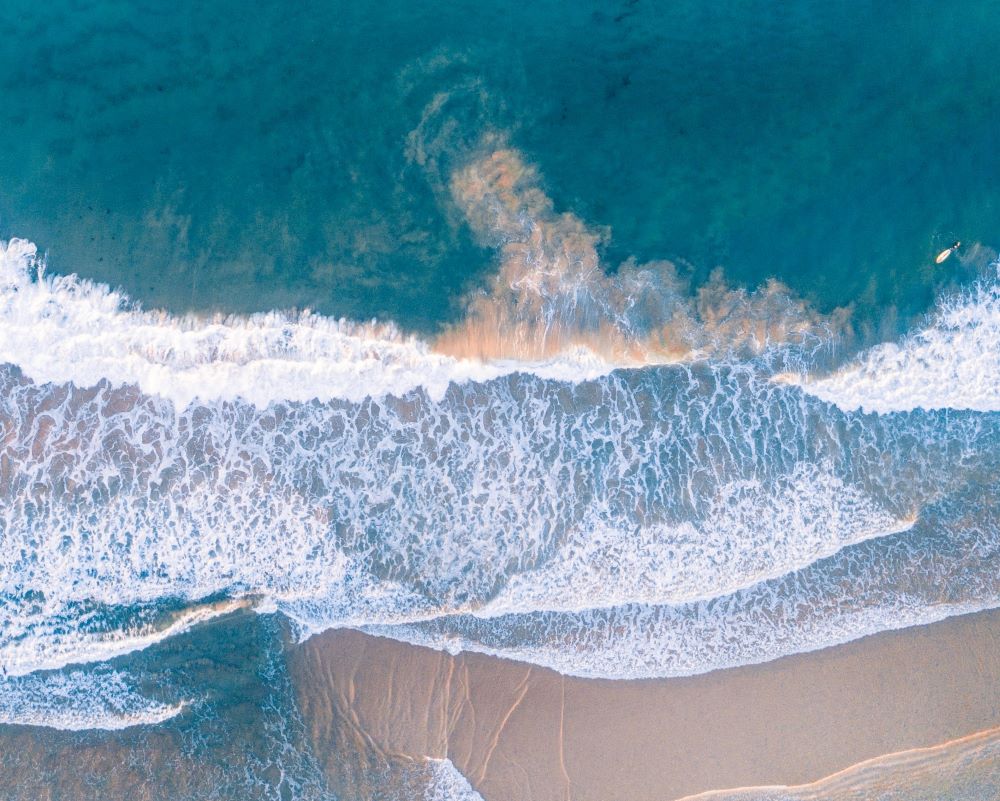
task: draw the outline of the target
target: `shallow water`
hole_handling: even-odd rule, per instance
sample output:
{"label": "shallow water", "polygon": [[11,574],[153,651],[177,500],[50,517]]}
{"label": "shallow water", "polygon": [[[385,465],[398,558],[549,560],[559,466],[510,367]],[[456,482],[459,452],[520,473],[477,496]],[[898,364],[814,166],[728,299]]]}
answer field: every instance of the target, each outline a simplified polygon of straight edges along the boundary
{"label": "shallow water", "polygon": [[[1000,533],[993,481],[1000,456],[1000,282],[996,261],[997,78],[989,60],[1000,19],[983,1],[916,10],[814,2],[650,5],[609,4],[265,5],[251,14],[231,4],[5,3],[0,71],[0,639],[1,786],[10,797],[93,797],[317,799],[331,797],[306,743],[283,660],[298,637],[344,625],[447,650],[480,650],[577,675],[622,679],[689,675],[843,643],[868,634],[1000,605]],[[474,792],[446,761],[371,779],[371,788],[445,799]],[[959,237],[964,247],[940,268],[932,256]]]}

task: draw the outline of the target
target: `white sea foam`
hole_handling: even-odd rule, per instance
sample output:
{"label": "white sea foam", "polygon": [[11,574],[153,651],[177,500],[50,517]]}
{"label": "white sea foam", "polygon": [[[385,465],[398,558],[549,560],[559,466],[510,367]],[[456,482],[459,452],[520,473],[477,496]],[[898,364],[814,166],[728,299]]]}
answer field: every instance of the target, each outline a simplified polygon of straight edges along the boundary
{"label": "white sea foam", "polygon": [[489,364],[473,359],[457,359],[434,352],[425,342],[400,334],[392,325],[340,322],[306,312],[298,315],[275,313],[207,319],[139,311],[122,294],[73,276],[47,277],[34,245],[22,239],[0,242],[0,362],[14,363],[37,382],[72,382],[82,388],[107,380],[114,385],[136,385],[144,392],[169,399],[181,410],[196,398],[205,401],[242,398],[263,408],[272,402],[340,398],[354,400],[391,394],[401,395],[419,386],[439,398],[451,383],[492,378],[517,370],[529,371],[546,378],[581,380],[614,368],[583,348],[573,348],[556,357],[530,363],[503,361]]}
{"label": "white sea foam", "polygon": [[490,627],[476,626],[474,616],[440,618],[425,624],[363,626],[364,632],[458,655],[466,651],[543,666],[567,676],[625,680],[689,677],[713,671],[756,664],[839,645],[877,633],[933,623],[952,617],[997,607],[997,596],[980,603],[936,604],[925,599],[910,605],[889,601],[872,609],[841,611],[823,602],[826,619],[810,619],[800,626],[788,618],[809,602],[800,595],[770,599],[770,608],[762,606],[759,599],[725,599],[713,605],[679,608],[625,606],[573,614],[514,615],[489,621]]}
{"label": "white sea foam", "polygon": [[497,597],[473,613],[480,617],[539,611],[577,611],[628,604],[674,604],[716,597],[808,565],[853,543],[907,530],[914,520],[898,520],[836,476],[832,465],[800,464],[775,487],[752,479],[720,486],[701,522],[631,528],[591,527],[577,529],[556,556],[539,569],[514,575]]}
{"label": "white sea foam", "polygon": [[429,780],[425,792],[424,801],[483,801],[482,796],[472,788],[469,782],[449,759],[427,759]]}
{"label": "white sea foam", "polygon": [[110,611],[177,599],[188,605],[210,595],[256,596],[299,621],[304,634],[324,627],[404,624],[462,611],[496,615],[502,612],[707,598],[795,569],[858,541],[906,528],[915,507],[905,501],[920,485],[863,488],[842,456],[878,433],[864,430],[815,437],[824,407],[744,371],[677,367],[654,374],[624,374],[574,388],[523,376],[450,390],[440,402],[421,394],[381,402],[277,405],[262,411],[248,404],[193,405],[179,415],[169,403],[127,389],[39,386],[9,370],[0,378],[2,451],[0,520],[7,546],[0,554],[2,654],[21,671],[105,657],[161,640],[165,627],[120,629]]}
{"label": "white sea foam", "polygon": [[[924,536],[950,519],[926,517],[928,506],[995,473],[996,433],[992,421],[872,418],[843,412],[766,378],[758,366],[708,362],[608,374],[607,364],[580,349],[572,382],[557,382],[523,374],[524,364],[451,359],[385,328],[270,315],[207,322],[137,311],[111,291],[73,278],[37,278],[34,246],[13,239],[0,257],[0,358],[19,365],[0,372],[0,657],[14,674],[104,659],[154,644],[206,617],[191,611],[166,624],[154,612],[158,604],[187,608],[208,597],[254,598],[263,611],[281,610],[297,622],[303,635],[331,626],[377,627],[386,634],[445,647],[484,650],[590,676],[680,675],[771,658],[933,618],[944,610],[995,606],[1000,591],[973,573],[942,574],[941,582],[976,579],[977,593],[945,604],[891,583],[937,555],[914,550],[909,562],[863,580],[860,608],[845,601],[844,581],[861,581],[852,553],[879,537],[901,542],[918,519]],[[962,308],[992,309],[997,297],[983,284]],[[839,579],[801,577],[818,561],[837,566]],[[567,366],[564,355],[535,371],[552,376]],[[797,625],[808,609],[819,610],[810,625]],[[977,328],[958,312],[953,325]]]}
{"label": "white sea foam", "polygon": [[125,676],[115,671],[88,672],[80,670],[0,679],[0,724],[42,726],[63,730],[76,731],[91,729],[118,730],[140,725],[156,725],[174,717],[183,711],[185,703],[167,704],[144,697],[131,688]]}
{"label": "white sea foam", "polygon": [[689,676],[713,670],[763,662],[835,645],[880,632],[924,624],[1000,606],[1000,508],[978,476],[962,490],[947,489],[942,499],[926,508],[911,530],[898,535],[864,541],[794,572],[710,600],[671,605],[624,604],[614,607],[568,612],[526,612],[485,619],[470,614],[450,615],[405,625],[364,627],[367,632],[454,652],[471,651],[542,665],[566,674],[587,677],[631,679]]}
{"label": "white sea foam", "polygon": [[827,377],[800,381],[805,390],[846,410],[862,409],[868,412],[888,413],[920,409],[962,409],[982,411],[1000,411],[1000,280],[993,265],[990,277],[980,280],[970,289],[942,300],[927,326],[896,343],[881,344],[861,355],[858,360]]}
{"label": "white sea foam", "polygon": [[5,672],[12,677],[22,676],[37,671],[51,671],[73,664],[77,665],[105,661],[148,648],[168,638],[182,633],[197,625],[242,608],[249,608],[251,603],[239,600],[197,605],[173,615],[160,625],[148,624],[122,629],[91,628],[90,623],[98,617],[93,611],[70,614],[64,600],[54,602],[46,609],[32,609],[7,603],[0,604],[1,620],[5,624],[0,646]]}

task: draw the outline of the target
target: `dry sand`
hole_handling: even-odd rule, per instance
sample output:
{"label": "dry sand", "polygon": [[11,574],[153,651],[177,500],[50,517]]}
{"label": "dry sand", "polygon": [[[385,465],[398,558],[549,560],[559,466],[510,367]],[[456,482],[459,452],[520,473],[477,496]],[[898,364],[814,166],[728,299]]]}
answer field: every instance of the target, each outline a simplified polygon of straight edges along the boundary
{"label": "dry sand", "polygon": [[367,772],[432,757],[449,757],[487,801],[665,801],[708,790],[742,786],[804,784],[867,759],[907,749],[931,746],[1000,725],[1000,610],[870,637],[846,645],[763,664],[681,679],[618,681],[567,678],[549,670],[475,654],[450,655],[349,631],[334,631],[312,638],[294,651],[290,661],[300,703],[316,752],[335,786],[357,792]]}

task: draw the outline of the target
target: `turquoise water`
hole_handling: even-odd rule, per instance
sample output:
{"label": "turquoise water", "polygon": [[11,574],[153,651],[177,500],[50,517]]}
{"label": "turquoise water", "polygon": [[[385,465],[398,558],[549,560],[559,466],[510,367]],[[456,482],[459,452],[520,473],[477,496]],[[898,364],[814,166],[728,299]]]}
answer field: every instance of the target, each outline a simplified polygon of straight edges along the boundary
{"label": "turquoise water", "polygon": [[[1000,140],[995,118],[1000,86],[988,64],[1000,23],[989,2],[872,4],[841,2],[641,3],[424,4],[266,3],[249,15],[240,4],[114,2],[82,7],[12,1],[0,13],[7,34],[0,58],[4,102],[0,135],[0,233],[30,238],[48,251],[52,267],[123,287],[149,307],[243,310],[302,307],[361,320],[378,315],[425,331],[459,314],[461,290],[481,284],[491,272],[491,253],[476,246],[438,190],[449,165],[488,131],[502,131],[539,169],[556,206],[612,232],[603,254],[609,270],[628,257],[677,259],[699,280],[719,265],[741,285],[776,276],[825,307],[849,303],[921,311],[956,271],[933,271],[928,258],[955,239],[992,244],[1000,214],[994,193]],[[435,165],[421,165],[408,158],[407,138],[442,92],[448,95]]]}
{"label": "turquoise water", "polygon": [[[1000,15],[989,2],[876,4],[855,2],[389,3],[69,2],[6,1],[0,10],[0,666],[0,795],[13,798],[281,799],[381,798],[476,799],[464,779],[371,752],[363,739],[338,744],[354,784],[326,768],[342,755],[314,754],[285,659],[300,637],[347,626],[417,644],[488,653],[582,677],[663,679],[752,664],[1000,604],[1000,514],[994,488],[1000,445],[1000,282],[994,260],[1000,229],[1000,78],[991,61]],[[964,247],[940,267],[933,256],[957,238]]]}

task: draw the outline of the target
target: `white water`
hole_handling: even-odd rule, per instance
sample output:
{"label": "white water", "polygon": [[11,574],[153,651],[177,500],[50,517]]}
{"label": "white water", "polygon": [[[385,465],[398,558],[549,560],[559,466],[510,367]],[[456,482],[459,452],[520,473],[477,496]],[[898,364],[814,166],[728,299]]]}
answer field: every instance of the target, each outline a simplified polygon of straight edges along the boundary
{"label": "white water", "polygon": [[37,386],[10,375],[5,380],[5,491],[14,502],[0,509],[8,547],[0,558],[2,584],[44,594],[44,604],[15,592],[6,602],[0,651],[20,672],[120,653],[162,639],[162,630],[90,635],[87,619],[103,613],[73,611],[83,601],[116,609],[171,598],[190,603],[217,593],[263,596],[310,631],[329,626],[409,623],[464,611],[492,617],[513,611],[568,610],[633,603],[660,604],[711,598],[796,569],[857,542],[907,529],[914,518],[895,492],[878,501],[844,471],[843,443],[820,449],[806,436],[823,409],[803,409],[796,398],[745,375],[710,372],[696,375],[676,368],[644,391],[625,377],[608,379],[570,395],[536,379],[520,379],[457,390],[440,403],[423,396],[381,403],[290,406],[261,412],[248,405],[193,406],[178,416],[168,404],[125,390],[84,391]]}
{"label": "white water", "polygon": [[629,529],[597,526],[577,530],[554,558],[539,569],[516,574],[498,596],[473,613],[479,618],[538,611],[579,611],[629,604],[676,604],[717,597],[811,564],[851,544],[908,530],[913,520],[896,520],[859,491],[838,478],[832,465],[799,465],[776,487],[752,479],[722,485],[708,503],[703,523],[686,522],[674,527],[662,525]]}
{"label": "white water", "polygon": [[140,624],[127,629],[89,630],[88,623],[98,617],[92,610],[68,617],[64,606],[51,602],[48,608],[26,613],[24,609],[4,610],[3,665],[8,676],[17,677],[40,671],[56,670],[68,666],[108,661],[152,646],[168,638],[182,633],[197,625],[250,605],[240,601],[228,601],[220,603],[195,606],[173,616],[163,625]]}
{"label": "white water", "polygon": [[65,672],[25,676],[0,680],[0,723],[37,726],[73,731],[92,729],[118,730],[140,725],[156,725],[174,717],[183,711],[185,703],[165,704],[145,697],[130,688],[129,677],[111,670],[97,673],[74,670]]}
{"label": "white water", "polygon": [[179,411],[196,399],[204,401],[242,398],[262,408],[273,402],[342,399],[356,401],[388,394],[401,395],[418,387],[439,398],[451,383],[487,379],[524,369],[546,378],[576,379],[594,377],[614,368],[581,347],[565,352],[557,359],[528,364],[501,361],[491,364],[434,353],[423,341],[401,335],[392,325],[349,323],[307,313],[294,316],[277,313],[207,319],[139,311],[121,294],[73,276],[47,277],[34,244],[16,239],[0,243],[0,362],[16,364],[36,382],[71,383],[84,388],[108,380],[114,385],[135,385],[148,394],[170,399]]}
{"label": "white water", "polygon": [[805,390],[846,410],[862,409],[868,412],[888,413],[921,409],[963,409],[1000,412],[1000,267],[994,263],[989,275],[969,290],[942,300],[926,326],[897,343],[888,343],[872,348],[853,363],[824,378],[801,382]]}
{"label": "white water", "polygon": [[[386,328],[271,315],[206,322],[138,311],[108,289],[70,278],[38,278],[34,246],[14,239],[0,254],[0,358],[19,367],[0,372],[0,657],[11,675],[109,659],[153,644],[221,611],[193,611],[165,624],[116,622],[124,610],[195,604],[208,597],[247,598],[292,617],[304,635],[333,626],[354,626],[451,650],[473,649],[547,665],[565,673],[622,678],[689,674],[770,659],[998,603],[996,538],[985,476],[996,475],[996,421],[926,414],[865,418],[851,409],[990,409],[999,371],[991,345],[998,295],[988,282],[944,305],[930,328],[896,346],[874,349],[831,377],[799,388],[771,382],[759,367],[721,360],[616,373],[583,350],[571,381],[550,379],[571,364],[563,358],[541,367],[449,358]],[[972,358],[979,383],[935,379],[955,375],[963,357]],[[941,504],[954,493],[967,493],[960,510]],[[911,387],[911,361],[927,369]]]}
{"label": "white water", "polygon": [[483,801],[482,796],[473,789],[467,779],[463,776],[449,759],[428,759],[428,773],[430,778],[425,792],[424,801]]}

